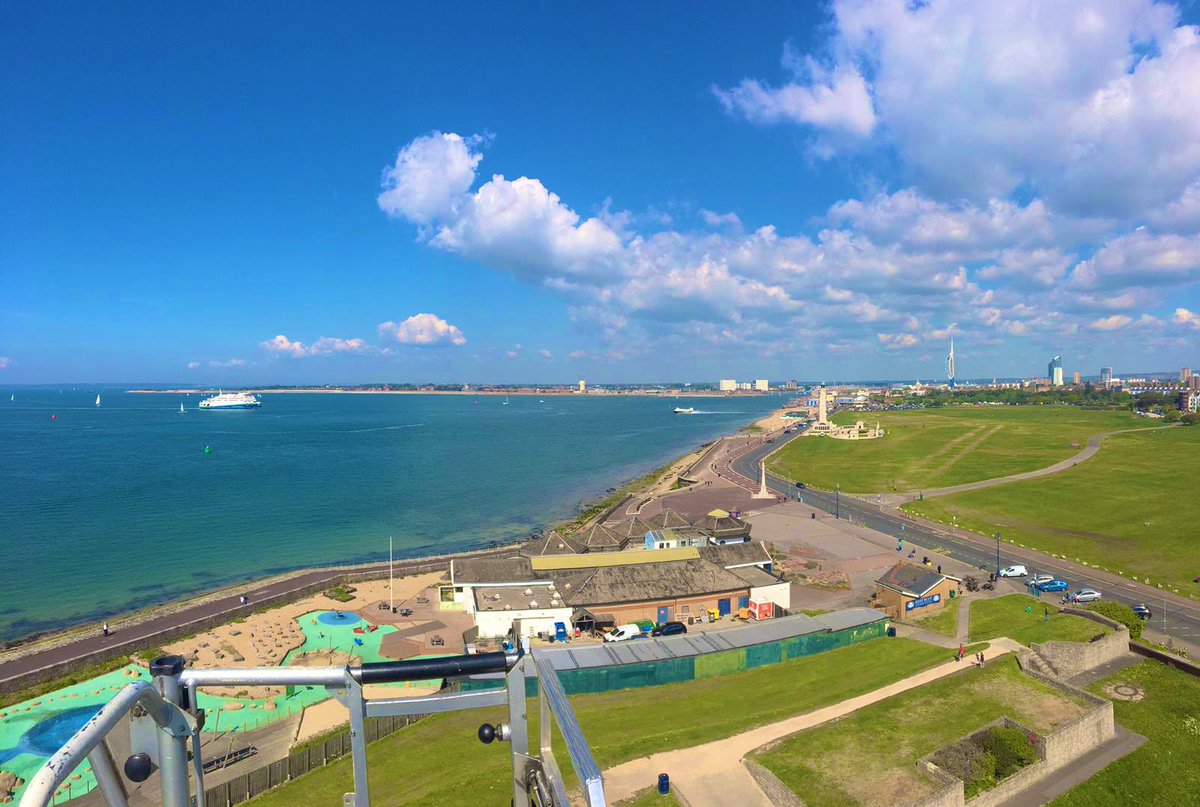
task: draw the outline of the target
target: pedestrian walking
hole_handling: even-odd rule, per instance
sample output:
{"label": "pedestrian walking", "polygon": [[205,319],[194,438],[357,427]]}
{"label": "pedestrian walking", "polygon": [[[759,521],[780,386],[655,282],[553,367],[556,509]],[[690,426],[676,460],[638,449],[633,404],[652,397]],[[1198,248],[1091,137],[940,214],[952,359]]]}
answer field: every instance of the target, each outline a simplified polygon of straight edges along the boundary
{"label": "pedestrian walking", "polygon": [[942,572],[942,566],[939,564],[937,567],[937,573],[940,575]]}
{"label": "pedestrian walking", "polygon": [[1044,607],[1044,622],[1048,622],[1049,613],[1048,611],[1048,607]]}
{"label": "pedestrian walking", "polygon": [[979,656],[979,665],[981,668],[984,667],[985,659],[984,651],[980,651]]}
{"label": "pedestrian walking", "polygon": [[108,637],[110,634],[110,629],[108,624],[105,620],[102,625],[102,630],[103,636]]}
{"label": "pedestrian walking", "polygon": [[243,595],[239,596],[240,604],[244,606],[247,604],[248,600],[246,596],[247,595]]}
{"label": "pedestrian walking", "polygon": [[964,657],[965,649],[964,645],[960,642],[957,653],[956,662],[961,662],[962,658]]}

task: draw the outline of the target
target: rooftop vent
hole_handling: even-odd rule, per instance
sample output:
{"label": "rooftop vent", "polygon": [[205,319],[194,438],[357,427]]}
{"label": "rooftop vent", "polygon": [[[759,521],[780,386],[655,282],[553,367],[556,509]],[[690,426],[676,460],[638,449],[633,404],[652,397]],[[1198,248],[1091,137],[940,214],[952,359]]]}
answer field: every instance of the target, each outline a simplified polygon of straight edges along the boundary
{"label": "rooftop vent", "polygon": [[539,603],[535,600],[531,600],[529,604],[530,609],[531,608],[537,608]]}
{"label": "rooftop vent", "polygon": [[504,607],[505,612],[506,611],[510,611],[511,609],[511,605],[506,604]]}
{"label": "rooftop vent", "polygon": [[526,588],[523,593],[527,596],[531,596],[533,594],[532,589],[528,588]]}

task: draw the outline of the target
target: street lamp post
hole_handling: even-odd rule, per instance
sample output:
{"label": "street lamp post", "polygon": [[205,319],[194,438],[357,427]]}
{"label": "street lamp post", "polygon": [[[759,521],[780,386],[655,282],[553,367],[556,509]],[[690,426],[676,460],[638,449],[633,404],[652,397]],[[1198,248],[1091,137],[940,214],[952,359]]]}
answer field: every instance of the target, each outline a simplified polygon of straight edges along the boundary
{"label": "street lamp post", "polygon": [[999,579],[1001,566],[1000,565],[1000,549],[1001,533],[997,532],[994,536],[996,540],[996,575]]}
{"label": "street lamp post", "polygon": [[835,519],[840,519],[840,482],[835,487]]}

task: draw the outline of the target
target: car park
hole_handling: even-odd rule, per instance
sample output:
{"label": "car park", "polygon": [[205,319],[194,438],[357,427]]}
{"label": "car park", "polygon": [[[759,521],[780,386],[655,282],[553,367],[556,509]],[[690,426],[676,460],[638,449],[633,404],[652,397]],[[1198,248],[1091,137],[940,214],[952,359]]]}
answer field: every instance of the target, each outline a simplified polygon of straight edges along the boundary
{"label": "car park", "polygon": [[1097,601],[1101,599],[1102,595],[1099,591],[1092,589],[1080,589],[1070,596],[1071,603],[1088,603]]}
{"label": "car park", "polygon": [[656,637],[681,635],[687,633],[687,628],[684,623],[677,621],[669,621],[653,628],[650,635]]}
{"label": "car park", "polygon": [[1067,581],[1059,579],[1053,579],[1049,581],[1036,586],[1037,590],[1044,592],[1054,592],[1067,591],[1069,588]]}
{"label": "car park", "polygon": [[1013,565],[999,570],[999,577],[1024,577],[1028,575],[1028,571],[1024,565]]}
{"label": "car park", "polygon": [[1132,606],[1132,610],[1139,619],[1148,620],[1153,616],[1151,610],[1145,603],[1139,603]]}

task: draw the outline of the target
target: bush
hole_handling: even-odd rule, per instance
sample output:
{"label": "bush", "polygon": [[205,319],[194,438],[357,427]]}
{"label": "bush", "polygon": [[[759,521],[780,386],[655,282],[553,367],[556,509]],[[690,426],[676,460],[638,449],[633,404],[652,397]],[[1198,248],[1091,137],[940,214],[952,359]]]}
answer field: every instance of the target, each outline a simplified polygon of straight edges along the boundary
{"label": "bush", "polygon": [[996,776],[1001,779],[1008,776],[1037,759],[1036,749],[1025,732],[1017,728],[994,728],[984,732],[980,740],[981,745],[996,759]]}
{"label": "bush", "polygon": [[1144,625],[1130,607],[1122,603],[1105,600],[1088,605],[1087,609],[1119,622],[1127,627],[1131,639],[1137,639],[1141,637]]}
{"label": "bush", "polygon": [[953,744],[940,750],[931,757],[932,762],[949,773],[963,780],[968,797],[984,787],[996,776],[996,758],[970,739]]}

